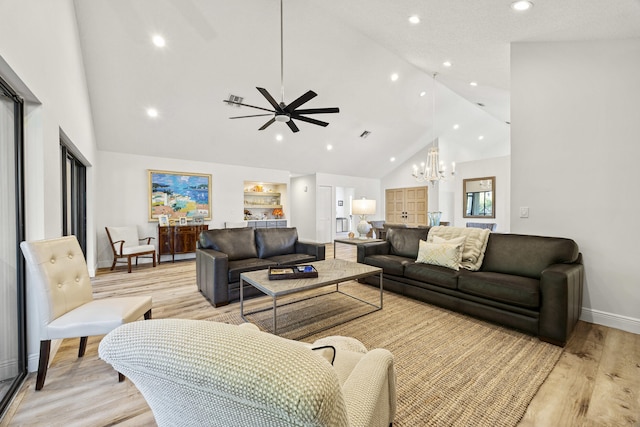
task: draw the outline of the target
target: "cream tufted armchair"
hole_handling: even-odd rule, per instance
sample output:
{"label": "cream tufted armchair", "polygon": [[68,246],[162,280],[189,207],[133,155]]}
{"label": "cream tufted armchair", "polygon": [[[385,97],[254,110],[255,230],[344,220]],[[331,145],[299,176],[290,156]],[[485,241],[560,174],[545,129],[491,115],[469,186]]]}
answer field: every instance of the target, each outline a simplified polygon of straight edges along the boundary
{"label": "cream tufted armchair", "polygon": [[150,296],[113,298],[93,300],[91,283],[84,256],[75,236],[68,236],[60,238],[30,242],[24,242],[20,245],[28,266],[27,288],[35,295],[37,312],[39,317],[40,353],[36,390],[41,390],[45,381],[50,354],[51,340],[80,337],[79,358],[84,355],[88,336],[104,335],[120,325],[137,320],[143,316],[147,319],[151,318],[152,301]]}
{"label": "cream tufted armchair", "polygon": [[146,399],[159,426],[323,426],[332,427],[351,426],[370,427],[391,425],[396,409],[395,372],[392,353],[383,349],[368,350],[356,339],[345,337],[329,337],[318,341],[313,345],[289,340],[257,330],[255,326],[248,324],[238,326],[209,321],[162,319],[123,325],[110,333],[100,342],[99,356],[131,379]]}
{"label": "cream tufted armchair", "polygon": [[[117,262],[126,262],[119,259],[125,258],[128,265],[128,273],[131,273],[131,258],[135,258],[136,266],[138,262],[138,257],[151,257],[154,268],[156,265],[156,253],[155,246],[150,244],[152,237],[139,238],[137,227],[133,226],[127,227],[105,227],[106,232],[113,252],[113,262],[111,270],[115,268]],[[146,240],[146,243],[142,244],[140,243]]]}

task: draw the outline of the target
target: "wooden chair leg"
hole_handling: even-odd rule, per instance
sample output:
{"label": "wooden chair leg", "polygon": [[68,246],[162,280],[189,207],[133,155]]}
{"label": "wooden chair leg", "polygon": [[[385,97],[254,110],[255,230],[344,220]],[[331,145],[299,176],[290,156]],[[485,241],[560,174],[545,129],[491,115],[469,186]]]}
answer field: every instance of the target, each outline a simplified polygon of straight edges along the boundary
{"label": "wooden chair leg", "polygon": [[151,319],[152,317],[152,311],[150,308],[144,315],[144,319],[147,320]]}
{"label": "wooden chair leg", "polygon": [[44,384],[47,372],[49,360],[51,341],[46,339],[45,341],[41,341],[40,350],[38,370],[36,384],[36,392],[42,389]]}
{"label": "wooden chair leg", "polygon": [[129,256],[127,257],[128,265],[128,273],[131,273],[132,270],[130,269],[132,268],[131,265],[131,256]]}
{"label": "wooden chair leg", "polygon": [[156,252],[153,252],[152,256],[153,262],[153,267],[156,267]]}
{"label": "wooden chair leg", "polygon": [[118,382],[123,382],[125,380],[125,376],[122,373],[118,372]]}
{"label": "wooden chair leg", "polygon": [[87,338],[89,338],[85,336],[80,338],[80,343],[79,347],[78,356],[79,358],[84,356],[86,348],[87,342]]}
{"label": "wooden chair leg", "polygon": [[114,259],[111,267],[111,270],[115,270],[114,269],[116,265],[117,259],[114,255]]}

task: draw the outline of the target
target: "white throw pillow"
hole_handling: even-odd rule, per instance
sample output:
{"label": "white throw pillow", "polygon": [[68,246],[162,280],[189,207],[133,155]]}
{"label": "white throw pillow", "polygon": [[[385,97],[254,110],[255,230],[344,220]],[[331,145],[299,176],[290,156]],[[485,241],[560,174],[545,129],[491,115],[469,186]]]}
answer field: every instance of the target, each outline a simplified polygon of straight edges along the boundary
{"label": "white throw pillow", "polygon": [[464,239],[458,243],[429,243],[420,239],[418,255],[416,261],[418,263],[423,263],[433,265],[441,266],[458,271],[461,263],[464,244]]}

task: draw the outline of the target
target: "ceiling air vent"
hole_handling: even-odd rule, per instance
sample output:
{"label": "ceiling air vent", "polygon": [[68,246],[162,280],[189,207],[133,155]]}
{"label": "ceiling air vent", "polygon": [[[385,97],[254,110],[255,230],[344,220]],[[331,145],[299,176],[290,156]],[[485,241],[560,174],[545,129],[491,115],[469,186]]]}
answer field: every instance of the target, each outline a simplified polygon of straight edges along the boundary
{"label": "ceiling air vent", "polygon": [[230,94],[228,98],[229,103],[227,104],[230,106],[240,107],[240,105],[232,103],[242,103],[243,101],[243,97],[238,96],[231,94]]}
{"label": "ceiling air vent", "polygon": [[365,130],[365,132],[364,130],[360,136],[362,138],[366,138],[372,133],[369,131]]}

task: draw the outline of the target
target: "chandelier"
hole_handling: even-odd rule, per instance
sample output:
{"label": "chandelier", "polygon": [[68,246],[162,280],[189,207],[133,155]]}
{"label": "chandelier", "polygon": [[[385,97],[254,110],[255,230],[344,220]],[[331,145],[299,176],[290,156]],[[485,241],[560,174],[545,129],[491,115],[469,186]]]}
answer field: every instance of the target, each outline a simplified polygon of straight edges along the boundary
{"label": "chandelier", "polygon": [[[432,184],[446,179],[446,167],[443,161],[440,161],[439,156],[438,138],[435,135],[435,80],[438,73],[434,73],[433,76],[432,100],[433,104],[432,113],[432,146],[428,148],[427,160],[421,163],[419,168],[415,163],[413,167],[412,175],[417,182],[428,182]],[[451,175],[455,175],[455,162],[452,162],[452,168]]]}

